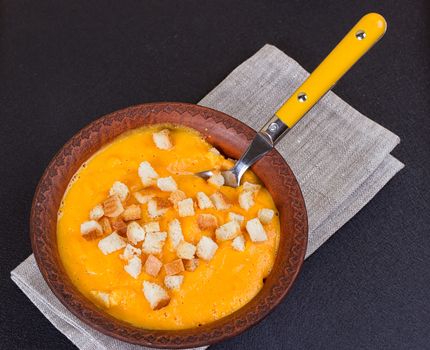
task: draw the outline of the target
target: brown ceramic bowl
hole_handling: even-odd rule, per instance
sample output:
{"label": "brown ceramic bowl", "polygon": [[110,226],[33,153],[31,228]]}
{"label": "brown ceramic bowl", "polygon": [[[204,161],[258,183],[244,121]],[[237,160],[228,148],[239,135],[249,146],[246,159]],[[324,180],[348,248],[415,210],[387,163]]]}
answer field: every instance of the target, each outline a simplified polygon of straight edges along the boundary
{"label": "brown ceramic bowl", "polygon": [[281,234],[279,248],[274,267],[257,296],[242,308],[230,315],[217,321],[198,328],[175,331],[141,329],[114,318],[98,308],[81,294],[74,286],[65,271],[58,253],[56,233],[57,213],[62,197],[70,180],[82,163],[101,147],[125,131],[146,125],[162,123],[170,123],[184,125],[198,130],[212,144],[229,157],[237,159],[245,149],[255,135],[255,131],[239,121],[221,112],[195,105],[180,103],[156,103],[139,105],[118,111],[96,120],[76,134],[55,156],[44,173],[36,190],[31,213],[30,230],[33,251],[42,275],[53,292],[68,310],[88,325],[105,334],[129,343],[158,348],[188,348],[201,346],[218,342],[238,334],[260,321],[284,298],[294,281],[303,262],[307,244],[307,216],[304,202],[299,185],[292,171],[278,152],[273,150],[255,164],[252,168],[268,189],[273,197],[280,214]]}

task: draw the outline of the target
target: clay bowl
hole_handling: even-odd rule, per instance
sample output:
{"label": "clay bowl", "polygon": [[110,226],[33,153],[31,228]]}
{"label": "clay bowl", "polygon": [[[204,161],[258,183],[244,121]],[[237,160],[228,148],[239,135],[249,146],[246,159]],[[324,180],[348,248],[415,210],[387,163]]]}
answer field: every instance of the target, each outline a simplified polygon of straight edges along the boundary
{"label": "clay bowl", "polygon": [[181,103],[156,103],[138,105],[109,114],[93,122],[72,137],[53,159],[41,178],[34,197],[30,222],[30,232],[33,251],[42,275],[53,292],[69,311],[85,323],[103,333],[126,342],[150,347],[165,348],[188,348],[201,346],[218,342],[238,334],[260,321],[286,296],[298,273],[303,262],[307,244],[307,216],[304,202],[298,182],[288,165],[277,151],[273,150],[254,165],[253,170],[263,182],[272,195],[280,214],[281,234],[279,249],[274,267],[257,296],[245,306],[229,316],[207,325],[198,328],[176,331],[148,330],[135,327],[125,322],[116,319],[99,309],[76,289],[68,277],[61,263],[57,247],[56,230],[57,212],[63,195],[68,183],[81,164],[102,146],[127,130],[151,124],[166,123],[181,124],[198,130],[211,143],[229,157],[237,159],[245,149],[255,135],[255,131],[232,117],[218,111],[196,105]]}

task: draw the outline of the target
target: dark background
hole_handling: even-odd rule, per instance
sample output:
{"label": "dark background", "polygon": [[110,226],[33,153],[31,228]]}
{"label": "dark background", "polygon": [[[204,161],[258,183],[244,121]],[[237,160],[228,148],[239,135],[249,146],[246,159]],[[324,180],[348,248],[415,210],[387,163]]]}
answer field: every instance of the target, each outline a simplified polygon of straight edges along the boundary
{"label": "dark background", "polygon": [[267,319],[240,336],[217,345],[213,349],[430,349],[430,197],[429,184],[430,162],[430,1],[201,1],[33,1],[1,1],[0,150],[0,219],[1,225],[0,260],[1,277],[0,298],[0,347],[4,349],[74,349],[73,345],[51,325],[9,279],[10,271],[31,253],[28,231],[29,210],[36,184],[52,156],[78,130],[99,116],[138,103],[157,101],[176,101],[197,102],[233,69],[267,43],[275,45],[297,60],[308,70],[312,70],[337,42],[363,14],[372,11],[383,13],[389,25],[386,37],[335,87],[335,92],[366,115],[399,135],[402,141],[393,154],[407,165],[365,208],[304,263],[302,272],[288,297]]}

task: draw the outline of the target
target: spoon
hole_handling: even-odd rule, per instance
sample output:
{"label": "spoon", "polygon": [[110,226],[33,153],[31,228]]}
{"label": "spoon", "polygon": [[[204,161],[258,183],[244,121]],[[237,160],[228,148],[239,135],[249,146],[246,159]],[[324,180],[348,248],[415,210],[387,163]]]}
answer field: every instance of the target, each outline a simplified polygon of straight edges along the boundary
{"label": "spoon", "polygon": [[[370,13],[362,17],[359,21],[346,35],[304,82],[276,112],[272,118],[267,122],[257,134],[245,152],[232,168],[221,172],[224,178],[226,186],[235,187],[240,186],[240,180],[247,169],[271,150],[302,117],[325,95],[350,68],[385,34],[387,25],[385,20],[380,14]],[[207,180],[217,172],[212,169],[194,174]]]}

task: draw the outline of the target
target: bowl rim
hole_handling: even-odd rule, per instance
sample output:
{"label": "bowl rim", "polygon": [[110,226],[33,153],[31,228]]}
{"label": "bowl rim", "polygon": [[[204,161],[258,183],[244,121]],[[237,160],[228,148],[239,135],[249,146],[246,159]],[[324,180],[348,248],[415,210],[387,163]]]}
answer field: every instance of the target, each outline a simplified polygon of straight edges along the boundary
{"label": "bowl rim", "polygon": [[[252,167],[254,171],[266,163],[277,169],[278,175],[286,189],[280,188],[291,201],[291,216],[294,228],[290,256],[282,258],[278,252],[275,263],[280,262],[283,266],[277,267],[283,271],[269,287],[263,286],[263,290],[271,292],[261,301],[262,290],[249,302],[232,314],[199,328],[193,328],[182,330],[150,330],[137,327],[113,317],[98,308],[78,291],[71,282],[59,259],[55,260],[52,253],[58,254],[57,243],[53,251],[48,231],[43,224],[56,227],[56,213],[59,209],[45,206],[55,191],[62,191],[61,198],[65,189],[59,188],[54,181],[61,181],[67,185],[75,171],[71,171],[67,164],[76,151],[83,160],[78,167],[101,146],[89,147],[83,152],[81,148],[98,142],[103,145],[109,142],[122,133],[135,127],[129,127],[135,123],[143,123],[139,126],[163,123],[164,117],[177,119],[176,124],[187,126],[185,120],[200,118],[203,123],[200,130],[196,127],[191,126],[204,134],[208,131],[208,141],[224,151],[226,146],[219,145],[216,138],[211,138],[210,133],[218,127],[227,130],[242,140],[228,140],[233,143],[225,153],[232,153],[240,154],[245,146],[238,143],[245,139],[249,143],[255,135],[255,131],[242,122],[222,112],[206,107],[188,103],[176,102],[159,102],[141,104],[125,108],[100,117],[77,132],[54,156],[45,170],[36,188],[32,204],[30,219],[30,235],[32,247],[36,261],[44,279],[58,300],[75,316],[84,323],[106,335],[133,344],[158,348],[189,348],[213,344],[235,336],[261,321],[284,299],[301,269],[307,248],[308,228],[307,214],[304,199],[299,185],[293,173],[286,162],[275,148]],[[63,167],[70,177],[66,180],[57,180],[67,175],[61,172]],[[126,128],[118,133],[111,133],[111,128]],[[243,309],[250,309],[246,314]],[[53,238],[56,242],[56,231]]]}

